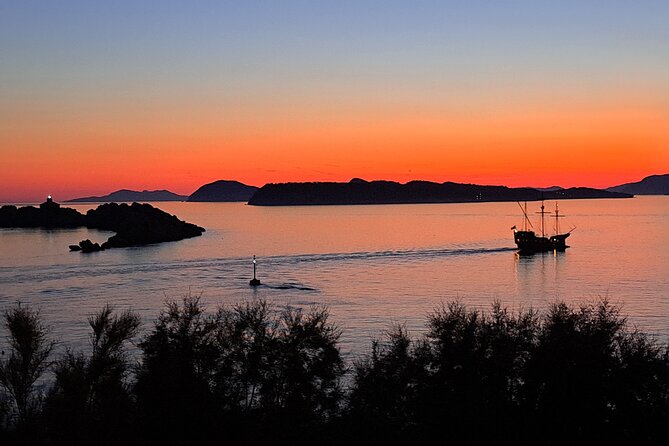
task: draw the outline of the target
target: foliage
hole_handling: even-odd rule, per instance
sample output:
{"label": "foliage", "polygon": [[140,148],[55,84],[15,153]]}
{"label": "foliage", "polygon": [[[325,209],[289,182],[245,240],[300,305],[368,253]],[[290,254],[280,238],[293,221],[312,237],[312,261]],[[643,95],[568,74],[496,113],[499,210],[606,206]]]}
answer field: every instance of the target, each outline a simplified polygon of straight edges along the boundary
{"label": "foliage", "polygon": [[212,385],[220,355],[216,342],[216,335],[220,322],[220,314],[207,314],[199,302],[199,296],[186,296],[180,305],[176,302],[168,302],[156,322],[153,330],[139,345],[143,353],[143,360],[138,371],[135,389],[141,421],[152,442],[161,443],[172,439],[178,443],[189,439],[194,442],[202,441],[215,430],[212,418],[216,411],[212,391]]}
{"label": "foliage", "polygon": [[[326,308],[277,310],[262,300],[207,311],[197,296],[188,295],[180,302],[169,302],[139,344],[141,357],[133,370],[126,349],[139,330],[139,317],[130,311],[117,314],[108,305],[90,318],[90,352],[67,351],[50,368],[51,343],[37,313],[20,306],[5,313],[5,325],[10,343],[8,357],[0,362],[0,441],[4,444],[214,444],[222,441],[232,444],[377,444],[426,443],[436,438],[456,443],[568,444],[590,442],[666,443],[669,438],[669,354],[666,346],[630,327],[618,308],[605,301],[574,307],[557,302],[542,313],[532,310],[509,311],[496,301],[487,313],[456,302],[440,306],[428,316],[425,334],[413,339],[403,325],[392,326],[381,341],[373,341],[370,353],[352,365],[348,393],[341,387],[347,371],[338,346],[341,331],[330,322]],[[48,369],[55,378],[44,402],[35,392],[35,383]]]}
{"label": "foliage", "polygon": [[42,376],[49,366],[49,359],[55,344],[48,340],[48,330],[43,324],[38,312],[19,305],[5,312],[4,319],[4,326],[8,333],[9,351],[5,360],[5,350],[1,351],[3,357],[0,361],[0,386],[8,394],[9,398],[5,395],[0,398],[1,412],[11,413],[8,406],[13,405],[19,423],[23,423],[37,411],[41,402],[41,397],[35,394],[35,383]]}
{"label": "foliage", "polygon": [[170,301],[157,322],[154,329],[140,345],[145,356],[138,375],[136,392],[143,419],[150,428],[146,429],[159,435],[151,441],[160,442],[163,434],[180,441],[205,440],[223,425],[238,442],[251,442],[259,438],[285,434],[287,425],[317,423],[334,414],[341,399],[340,379],[345,370],[336,344],[340,331],[327,322],[328,316],[326,309],[313,309],[305,314],[300,310],[289,308],[282,312],[273,311],[263,300],[220,309],[211,315],[201,306],[199,296],[186,296],[181,305]]}
{"label": "foliage", "polygon": [[660,347],[653,339],[634,330],[628,330],[625,318],[621,317],[619,309],[604,301],[596,305],[585,305],[575,310],[562,303],[555,304],[547,311],[539,337],[539,345],[529,364],[525,376],[524,397],[536,420],[535,426],[538,431],[560,424],[563,430],[555,433],[553,442],[560,443],[575,437],[585,441],[619,441],[623,439],[636,442],[642,439],[655,442],[669,439],[669,429],[666,422],[669,412],[669,360],[666,347]]}
{"label": "foliage", "polygon": [[[538,441],[554,444],[621,439],[655,441],[669,440],[669,360],[666,347],[657,345],[651,337],[629,329],[618,308],[604,301],[574,309],[563,303],[553,304],[543,316],[532,310],[511,313],[496,302],[489,313],[468,309],[460,303],[451,303],[436,310],[428,319],[428,332],[420,341],[411,341],[404,330],[390,332],[384,347],[375,346],[367,362],[358,364],[350,400],[348,418],[357,437],[375,439],[372,430],[384,425],[386,438],[425,439],[446,435],[454,441],[473,443],[513,441],[524,444]],[[522,422],[524,429],[508,429]],[[355,421],[365,419],[364,425]]]}
{"label": "foliage", "polygon": [[140,323],[140,317],[129,310],[115,315],[111,306],[107,305],[88,319],[92,331],[90,338],[91,352],[87,355],[81,352],[77,353],[67,351],[56,363],[54,369],[55,381],[47,399],[44,421],[48,428],[60,442],[71,444],[114,444],[119,440],[118,433],[128,429],[132,412],[132,400],[129,387],[126,381],[131,367],[124,347],[137,333]]}

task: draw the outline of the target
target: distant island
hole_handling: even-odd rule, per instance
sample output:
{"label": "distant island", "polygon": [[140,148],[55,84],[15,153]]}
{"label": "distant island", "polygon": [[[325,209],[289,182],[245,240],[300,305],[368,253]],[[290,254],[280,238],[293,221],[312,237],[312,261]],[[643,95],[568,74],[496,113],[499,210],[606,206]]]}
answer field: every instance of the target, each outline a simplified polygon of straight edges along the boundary
{"label": "distant island", "polygon": [[176,194],[168,190],[138,191],[126,189],[118,190],[106,195],[98,196],[92,196],[76,198],[65,201],[68,203],[102,203],[145,202],[180,201],[201,202],[247,202],[258,189],[258,187],[250,186],[234,180],[219,180],[202,186],[189,196]]}
{"label": "distant island", "polygon": [[412,181],[405,184],[389,181],[367,181],[356,178],[347,183],[327,182],[289,183],[268,184],[259,189],[249,201],[249,205],[266,206],[311,205],[351,205],[374,204],[448,203],[506,201],[533,201],[543,199],[551,200],[556,199],[630,198],[631,194],[581,187],[550,190],[540,190],[528,187],[514,188],[503,186],[489,186],[448,182],[442,183],[423,181]]}
{"label": "distant island", "polygon": [[548,187],[536,187],[532,188],[542,192],[552,192],[562,190],[564,190],[564,188],[560,186],[552,186]]}
{"label": "distant island", "polygon": [[[121,189],[106,195],[82,197],[65,201],[71,203],[118,203],[175,201],[202,202],[246,202],[251,205],[263,206],[316,205],[395,204],[479,202],[502,201],[527,201],[563,199],[625,198],[635,195],[669,195],[669,174],[649,176],[638,182],[622,184],[604,189],[581,187],[564,188],[560,186],[540,187],[509,187],[448,182],[412,181],[404,184],[393,181],[371,181],[355,178],[348,182],[309,182],[269,183],[260,188],[248,185],[235,180],[219,180],[203,185],[189,196],[177,194],[167,190],[140,191]],[[78,225],[77,217],[71,215],[61,225]],[[40,222],[37,226],[48,227],[49,222]],[[40,219],[34,214],[29,220],[34,222]]]}
{"label": "distant island", "polygon": [[646,177],[639,182],[629,183],[611,187],[605,190],[615,192],[620,192],[638,195],[665,195],[669,194],[669,174],[664,174],[662,175],[653,175]]}
{"label": "distant island", "polygon": [[77,198],[65,201],[69,203],[107,202],[150,202],[173,201],[186,201],[188,196],[177,194],[167,190],[137,191],[125,189],[121,189],[113,192],[107,195],[99,196],[93,196]]}
{"label": "distant island", "polygon": [[92,252],[111,248],[137,246],[179,240],[199,236],[204,232],[204,228],[180,220],[176,217],[150,205],[137,203],[127,204],[107,203],[90,210],[84,215],[71,208],[62,208],[49,197],[38,207],[28,206],[19,208],[9,205],[0,207],[0,228],[33,228],[42,227],[51,229],[85,227],[116,232],[116,234],[101,244],[85,240],[69,247],[72,251]]}
{"label": "distant island", "polygon": [[256,186],[250,186],[237,181],[229,180],[219,180],[202,186],[189,196],[187,201],[192,202],[248,202],[258,189]]}

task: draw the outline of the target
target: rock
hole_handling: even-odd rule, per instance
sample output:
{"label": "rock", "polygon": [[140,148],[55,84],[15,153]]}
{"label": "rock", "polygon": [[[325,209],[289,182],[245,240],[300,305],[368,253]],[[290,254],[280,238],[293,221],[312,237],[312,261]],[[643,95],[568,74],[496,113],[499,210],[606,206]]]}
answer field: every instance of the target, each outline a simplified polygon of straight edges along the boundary
{"label": "rock", "polygon": [[200,236],[206,229],[180,220],[175,216],[167,213],[148,204],[131,203],[133,205],[109,203],[87,212],[88,228],[116,231],[116,235],[112,236],[102,245],[103,249],[118,247],[138,246],[169,241],[175,241],[193,237]]}
{"label": "rock", "polygon": [[117,247],[137,246],[170,241],[176,241],[201,235],[206,229],[180,220],[176,217],[148,204],[131,203],[133,205],[110,203],[101,205],[83,215],[72,208],[62,208],[49,197],[39,208],[28,206],[19,208],[9,205],[0,207],[0,227],[28,227],[69,228],[85,226],[92,229],[109,230],[117,233],[101,245],[84,239],[77,245],[69,245],[70,250],[86,253]]}
{"label": "rock", "polygon": [[82,253],[89,253],[101,251],[102,249],[98,243],[94,243],[89,240],[90,239],[87,239],[80,242],[79,245],[80,248]]}
{"label": "rock", "polygon": [[85,216],[74,209],[68,208],[62,208],[49,198],[37,208],[32,206],[27,206],[19,208],[10,205],[0,207],[0,227],[35,228],[39,227],[50,228],[72,228],[85,226],[86,222]]}

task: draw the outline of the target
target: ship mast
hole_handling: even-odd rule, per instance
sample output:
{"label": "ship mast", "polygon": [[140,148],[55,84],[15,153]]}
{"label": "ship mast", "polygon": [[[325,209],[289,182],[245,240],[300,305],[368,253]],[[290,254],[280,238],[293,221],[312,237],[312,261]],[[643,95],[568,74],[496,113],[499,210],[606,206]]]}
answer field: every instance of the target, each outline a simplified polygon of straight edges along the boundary
{"label": "ship mast", "polygon": [[529,219],[527,213],[527,202],[525,202],[524,205],[524,231],[527,231],[528,229],[528,225]]}
{"label": "ship mast", "polygon": [[521,202],[517,202],[522,211],[524,216],[523,225],[523,231],[528,231],[528,226],[533,229],[533,227],[528,216],[527,211],[527,202],[524,203],[524,207],[519,203]]}
{"label": "ship mast", "polygon": [[545,237],[545,216],[548,212],[545,211],[544,201],[542,197],[541,204],[541,211],[537,213],[542,215],[541,216],[541,229],[542,237]]}
{"label": "ship mast", "polygon": [[554,218],[555,216],[555,231],[557,236],[560,233],[559,218],[564,217],[566,216],[564,215],[560,215],[559,213],[558,206],[558,202],[556,201],[555,213]]}

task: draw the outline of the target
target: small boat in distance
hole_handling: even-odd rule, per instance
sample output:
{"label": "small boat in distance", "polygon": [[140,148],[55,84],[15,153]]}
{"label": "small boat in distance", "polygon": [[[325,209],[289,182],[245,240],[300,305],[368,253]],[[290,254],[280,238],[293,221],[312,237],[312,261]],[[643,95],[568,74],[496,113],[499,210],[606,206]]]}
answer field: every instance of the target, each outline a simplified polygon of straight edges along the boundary
{"label": "small boat in distance", "polygon": [[541,211],[537,213],[541,215],[541,236],[535,234],[527,212],[527,202],[524,206],[518,203],[524,215],[523,229],[519,231],[515,225],[511,228],[514,233],[514,240],[518,248],[518,254],[530,254],[553,251],[564,251],[569,247],[566,243],[566,240],[570,235],[574,228],[565,233],[560,233],[559,218],[564,217],[564,215],[559,214],[558,205],[556,201],[555,210],[553,216],[555,219],[555,234],[551,236],[546,236],[545,231],[545,216],[552,213],[545,211],[544,201],[541,199]]}

